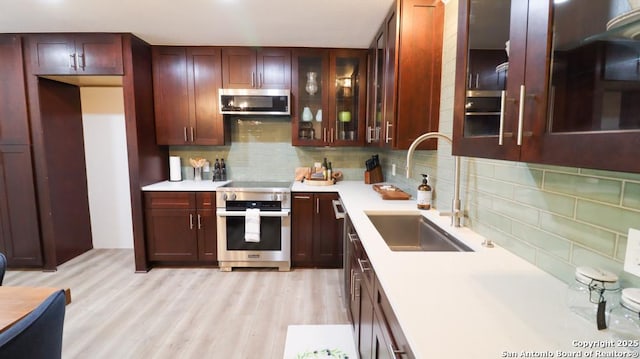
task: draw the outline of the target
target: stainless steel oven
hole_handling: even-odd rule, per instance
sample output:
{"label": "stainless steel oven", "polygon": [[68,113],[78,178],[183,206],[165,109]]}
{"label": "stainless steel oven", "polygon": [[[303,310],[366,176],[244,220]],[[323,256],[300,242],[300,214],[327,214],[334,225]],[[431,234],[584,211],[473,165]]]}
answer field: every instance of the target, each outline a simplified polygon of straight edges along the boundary
{"label": "stainless steel oven", "polygon": [[[238,182],[234,181],[216,190],[217,244],[219,267],[221,271],[231,271],[233,267],[276,267],[281,271],[290,271],[291,263],[291,182]],[[259,240],[250,242],[246,237],[247,209],[259,209]]]}

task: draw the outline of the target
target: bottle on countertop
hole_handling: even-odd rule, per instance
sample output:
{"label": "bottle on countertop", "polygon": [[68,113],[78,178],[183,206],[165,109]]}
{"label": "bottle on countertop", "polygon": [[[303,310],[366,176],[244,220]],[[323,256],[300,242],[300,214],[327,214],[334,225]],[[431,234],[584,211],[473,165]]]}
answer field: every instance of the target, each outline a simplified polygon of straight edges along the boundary
{"label": "bottle on countertop", "polygon": [[328,180],[327,172],[328,166],[327,158],[324,158],[322,164],[322,168],[324,180]]}
{"label": "bottle on countertop", "polygon": [[428,184],[429,176],[426,174],[422,174],[423,177],[422,184],[418,186],[417,195],[417,208],[427,210],[431,208],[432,196],[432,187]]}
{"label": "bottle on countertop", "polygon": [[328,162],[327,175],[327,180],[332,180],[333,178],[332,162]]}
{"label": "bottle on countertop", "polygon": [[214,165],[213,180],[214,182],[220,180],[221,168],[220,163],[218,158],[216,158]]}
{"label": "bottle on countertop", "polygon": [[227,180],[226,165],[224,159],[221,159],[220,170],[220,178],[222,181],[226,181]]}

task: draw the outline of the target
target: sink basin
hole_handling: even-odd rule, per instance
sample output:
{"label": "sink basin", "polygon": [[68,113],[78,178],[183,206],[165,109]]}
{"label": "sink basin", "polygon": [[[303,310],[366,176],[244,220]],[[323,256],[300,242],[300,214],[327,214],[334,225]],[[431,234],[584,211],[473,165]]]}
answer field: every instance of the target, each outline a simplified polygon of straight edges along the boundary
{"label": "sink basin", "polygon": [[420,214],[370,214],[366,214],[378,231],[388,246],[393,251],[436,251],[459,252],[472,252],[473,250]]}

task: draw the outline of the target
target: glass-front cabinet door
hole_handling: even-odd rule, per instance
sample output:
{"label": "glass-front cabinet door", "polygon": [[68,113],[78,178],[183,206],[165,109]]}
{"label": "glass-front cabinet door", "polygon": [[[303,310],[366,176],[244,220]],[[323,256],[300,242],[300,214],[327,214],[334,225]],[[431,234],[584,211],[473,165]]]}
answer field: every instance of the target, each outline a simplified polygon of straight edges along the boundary
{"label": "glass-front cabinet door", "polygon": [[366,55],[366,50],[332,50],[330,58],[330,76],[332,83],[330,97],[331,123],[329,127],[329,140],[332,145],[364,145],[364,137],[363,139],[366,111]]}
{"label": "glass-front cabinet door", "polygon": [[583,0],[461,0],[460,5],[458,55],[456,78],[456,94],[454,117],[454,154],[630,172],[640,172],[640,161],[635,160],[640,136],[640,9],[631,5],[636,1],[620,0],[587,1]]}
{"label": "glass-front cabinet door", "polygon": [[381,134],[383,114],[383,104],[384,66],[385,62],[384,53],[385,55],[384,31],[380,31],[374,40],[369,52],[369,67],[368,86],[369,92],[367,110],[366,143],[374,145],[381,146]]}
{"label": "glass-front cabinet door", "polygon": [[512,112],[511,108],[516,102],[512,100],[517,94],[507,94],[508,84],[516,82],[516,74],[521,78],[524,64],[522,46],[526,45],[526,40],[511,41],[511,24],[515,21],[520,23],[520,28],[524,27],[524,34],[519,28],[513,36],[526,37],[526,5],[524,13],[516,11],[513,17],[512,0],[487,0],[473,1],[461,0],[460,9],[468,35],[459,41],[456,97],[458,107],[455,112],[454,139],[454,152],[483,157],[506,159],[516,159],[520,156],[518,147],[510,143],[514,130],[514,121],[508,118],[507,111]]}
{"label": "glass-front cabinet door", "polygon": [[293,51],[292,69],[293,73],[292,80],[293,109],[292,118],[292,144],[303,146],[321,146],[325,144],[327,128],[325,116],[329,116],[329,100],[328,80],[329,73],[328,60],[328,54],[326,50],[301,49]]}
{"label": "glass-front cabinet door", "polygon": [[[637,158],[640,141],[640,2],[631,0],[610,0],[588,1],[569,0],[561,3],[557,1],[553,4],[553,12],[551,44],[551,63],[549,67],[546,120],[541,128],[545,132],[534,142],[535,149],[522,154],[525,159],[560,164],[573,161],[576,166],[635,172],[640,172],[640,162]],[[544,153],[535,153],[544,147]]]}
{"label": "glass-front cabinet door", "polygon": [[294,105],[292,117],[292,144],[299,146],[338,146],[363,145],[366,107],[366,50],[336,50],[314,49],[293,50],[293,61],[292,68],[294,72],[292,90]]}

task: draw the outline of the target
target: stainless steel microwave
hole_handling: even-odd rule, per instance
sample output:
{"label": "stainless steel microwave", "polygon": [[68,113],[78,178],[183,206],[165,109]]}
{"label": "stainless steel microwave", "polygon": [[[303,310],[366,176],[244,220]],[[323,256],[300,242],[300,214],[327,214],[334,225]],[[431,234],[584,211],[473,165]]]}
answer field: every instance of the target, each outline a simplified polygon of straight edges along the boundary
{"label": "stainless steel microwave", "polygon": [[220,113],[225,114],[250,115],[290,115],[290,90],[278,89],[219,89],[219,101]]}

